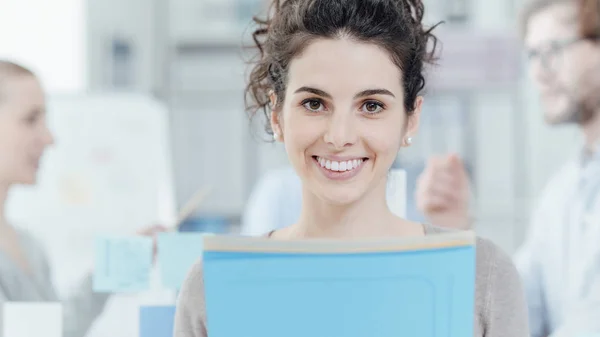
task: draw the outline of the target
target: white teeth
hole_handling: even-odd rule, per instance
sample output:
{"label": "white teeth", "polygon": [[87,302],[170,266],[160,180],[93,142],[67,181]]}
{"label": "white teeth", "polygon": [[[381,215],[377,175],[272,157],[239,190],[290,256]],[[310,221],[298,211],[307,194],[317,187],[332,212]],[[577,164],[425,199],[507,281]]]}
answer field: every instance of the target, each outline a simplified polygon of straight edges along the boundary
{"label": "white teeth", "polygon": [[335,161],[328,160],[317,156],[317,160],[320,166],[328,169],[333,171],[337,171],[341,172],[348,171],[358,168],[364,161],[361,159],[357,159],[339,162]]}

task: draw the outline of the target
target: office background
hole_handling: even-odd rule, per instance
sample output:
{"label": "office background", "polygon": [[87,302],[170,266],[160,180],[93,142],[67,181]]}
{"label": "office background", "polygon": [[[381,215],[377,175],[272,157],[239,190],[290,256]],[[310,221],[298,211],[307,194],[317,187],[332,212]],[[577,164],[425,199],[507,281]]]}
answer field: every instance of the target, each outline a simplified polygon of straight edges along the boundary
{"label": "office background", "polygon": [[[9,57],[33,68],[40,76],[51,98],[122,94],[146,98],[153,103],[149,111],[160,110],[164,115],[164,142],[155,146],[164,150],[165,165],[155,177],[164,177],[164,201],[152,201],[164,207],[164,219],[168,219],[199,187],[211,186],[213,191],[195,217],[237,226],[247,199],[260,176],[269,170],[288,165],[282,146],[261,141],[266,138],[257,124],[252,129],[243,110],[243,96],[246,52],[240,46],[250,43],[248,25],[251,15],[265,7],[262,0],[5,0],[0,3],[0,57]],[[417,176],[429,155],[456,152],[466,160],[473,182],[477,231],[495,242],[510,253],[521,243],[535,199],[552,173],[578,149],[579,139],[572,128],[550,128],[544,125],[536,94],[526,77],[517,28],[519,0],[426,0],[426,22],[446,21],[436,30],[443,44],[440,65],[432,69],[423,114],[423,126],[412,148],[400,154],[397,165]],[[60,289],[67,291],[78,275],[65,269],[69,262],[54,265]],[[62,228],[50,218],[37,220],[42,224],[26,224],[31,228]],[[114,313],[109,310],[95,331],[109,331]],[[136,221],[159,221],[148,215],[138,217]],[[82,256],[90,256],[89,247],[81,245]],[[139,106],[111,105],[126,110]],[[414,181],[409,181],[409,205]],[[90,337],[98,337],[103,333],[91,331]]]}

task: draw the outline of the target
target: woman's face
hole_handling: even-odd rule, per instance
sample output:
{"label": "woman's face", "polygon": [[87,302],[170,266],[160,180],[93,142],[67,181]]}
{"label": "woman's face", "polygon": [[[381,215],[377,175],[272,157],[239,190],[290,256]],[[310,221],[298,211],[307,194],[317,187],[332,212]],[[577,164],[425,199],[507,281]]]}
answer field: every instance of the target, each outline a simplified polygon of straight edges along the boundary
{"label": "woman's face", "polygon": [[414,115],[408,118],[404,106],[404,95],[401,72],[384,50],[374,45],[356,42],[346,39],[324,39],[315,41],[290,63],[287,89],[284,101],[278,113],[274,113],[271,121],[274,131],[280,135],[292,164],[308,190],[326,202],[339,205],[349,204],[359,200],[369,192],[380,186],[385,192],[385,178],[406,136],[413,136],[417,128],[421,102],[419,97]]}
{"label": "woman's face", "polygon": [[6,185],[18,183],[27,184],[35,183],[41,156],[46,148],[53,143],[53,138],[46,125],[45,110],[45,99],[41,86],[33,76],[23,75],[8,79],[0,85],[0,183]]}

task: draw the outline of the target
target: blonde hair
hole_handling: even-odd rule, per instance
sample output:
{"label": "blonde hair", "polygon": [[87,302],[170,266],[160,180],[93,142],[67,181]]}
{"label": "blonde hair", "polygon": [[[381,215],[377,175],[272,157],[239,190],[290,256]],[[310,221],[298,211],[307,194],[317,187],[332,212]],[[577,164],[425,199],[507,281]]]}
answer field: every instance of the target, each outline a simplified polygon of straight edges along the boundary
{"label": "blonde hair", "polygon": [[35,77],[35,74],[29,69],[23,66],[13,62],[6,60],[0,59],[0,101],[4,100],[3,99],[3,91],[2,89],[6,81],[7,81],[16,77],[29,76]]}

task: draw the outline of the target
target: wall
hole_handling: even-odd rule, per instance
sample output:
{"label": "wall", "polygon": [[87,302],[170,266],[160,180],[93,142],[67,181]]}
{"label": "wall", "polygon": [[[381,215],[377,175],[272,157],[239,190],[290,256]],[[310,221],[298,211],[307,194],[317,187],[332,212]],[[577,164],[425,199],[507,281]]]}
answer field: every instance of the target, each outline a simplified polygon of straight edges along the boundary
{"label": "wall", "polygon": [[[161,37],[161,17],[156,9],[161,9],[161,2],[153,0],[129,0],[125,1],[107,0],[87,0],[87,7],[87,68],[89,75],[89,85],[91,89],[104,90],[112,86],[113,76],[112,44],[114,39],[119,39],[130,44],[132,59],[130,63],[131,67],[132,81],[131,88],[127,88],[135,91],[152,92],[156,91],[156,81],[161,70],[157,65],[156,44],[161,41],[156,39]],[[130,71],[126,69],[120,69],[121,72]]]}
{"label": "wall", "polygon": [[86,35],[85,16],[85,0],[59,0],[55,1],[37,0],[1,0],[0,5],[0,59],[8,59],[24,65],[34,71],[41,80],[46,90],[56,93],[70,93],[83,90],[87,87],[86,51],[84,47]]}

